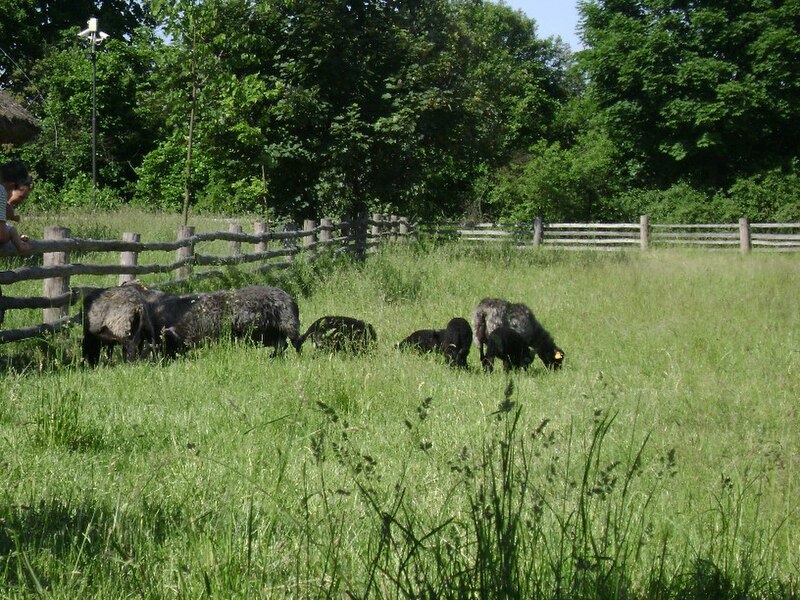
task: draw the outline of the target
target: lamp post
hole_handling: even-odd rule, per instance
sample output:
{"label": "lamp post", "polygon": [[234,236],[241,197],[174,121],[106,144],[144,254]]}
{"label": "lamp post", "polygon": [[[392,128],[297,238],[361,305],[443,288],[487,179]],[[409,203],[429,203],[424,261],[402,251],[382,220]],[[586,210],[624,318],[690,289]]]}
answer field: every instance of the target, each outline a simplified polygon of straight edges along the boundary
{"label": "lamp post", "polygon": [[99,31],[97,18],[92,17],[87,21],[88,27],[82,31],[77,36],[88,39],[90,46],[90,52],[89,57],[92,64],[92,178],[93,184],[92,205],[96,206],[97,175],[96,154],[96,140],[97,136],[96,131],[96,46],[109,37],[106,33]]}

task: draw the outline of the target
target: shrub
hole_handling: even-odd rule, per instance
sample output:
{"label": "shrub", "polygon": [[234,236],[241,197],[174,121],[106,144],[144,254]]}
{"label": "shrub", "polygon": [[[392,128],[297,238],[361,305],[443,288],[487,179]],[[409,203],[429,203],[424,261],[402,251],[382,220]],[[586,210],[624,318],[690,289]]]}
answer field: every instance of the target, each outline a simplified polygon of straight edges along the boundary
{"label": "shrub", "polygon": [[730,220],[746,217],[755,222],[767,222],[800,221],[800,163],[794,161],[792,172],[787,172],[781,169],[776,169],[744,179],[740,179],[725,192],[715,196],[715,207],[723,219]]}

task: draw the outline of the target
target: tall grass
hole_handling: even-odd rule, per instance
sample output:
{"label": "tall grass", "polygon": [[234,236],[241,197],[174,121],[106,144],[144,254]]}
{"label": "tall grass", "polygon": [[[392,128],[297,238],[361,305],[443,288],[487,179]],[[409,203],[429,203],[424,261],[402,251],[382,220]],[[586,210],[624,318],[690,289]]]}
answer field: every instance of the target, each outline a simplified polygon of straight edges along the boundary
{"label": "tall grass", "polygon": [[[375,352],[360,358],[320,354],[311,349],[271,361],[268,350],[226,341],[165,364],[116,364],[91,371],[78,367],[75,334],[7,360],[0,409],[0,597],[137,597],[570,598],[797,598],[799,518],[795,504],[800,447],[796,399],[800,396],[799,262],[792,256],[714,253],[576,254],[446,246],[396,246],[360,264],[329,258],[317,266],[304,263],[273,281],[297,294],[305,326],[324,314],[348,314],[375,323],[380,342]],[[480,372],[474,352],[467,372],[449,369],[436,357],[397,352],[393,345],[417,327],[442,327],[453,316],[466,316],[485,295],[527,302],[567,354],[564,370],[548,373],[539,362],[513,378]]]}

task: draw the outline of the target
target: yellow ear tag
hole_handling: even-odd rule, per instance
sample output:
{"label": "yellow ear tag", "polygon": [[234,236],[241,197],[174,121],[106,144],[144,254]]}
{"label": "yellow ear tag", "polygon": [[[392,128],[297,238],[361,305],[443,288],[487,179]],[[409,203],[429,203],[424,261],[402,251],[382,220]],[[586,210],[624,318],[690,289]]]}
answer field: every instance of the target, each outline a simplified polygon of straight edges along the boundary
{"label": "yellow ear tag", "polygon": [[558,352],[558,350],[555,354],[555,359],[558,360],[564,359],[563,358],[564,356],[562,352]]}

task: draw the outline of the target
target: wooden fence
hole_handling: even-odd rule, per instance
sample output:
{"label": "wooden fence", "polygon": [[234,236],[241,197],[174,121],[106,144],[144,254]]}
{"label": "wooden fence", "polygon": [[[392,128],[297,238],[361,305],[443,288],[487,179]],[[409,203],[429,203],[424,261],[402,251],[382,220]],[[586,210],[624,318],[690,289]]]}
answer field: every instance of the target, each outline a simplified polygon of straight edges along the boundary
{"label": "wooden fence", "polygon": [[[92,240],[71,238],[68,230],[60,227],[48,227],[44,240],[36,242],[33,254],[42,256],[42,266],[24,266],[0,272],[0,326],[7,309],[43,309],[43,322],[18,329],[0,330],[0,344],[40,336],[75,323],[78,315],[68,316],[69,307],[78,301],[91,286],[69,287],[73,277],[118,275],[119,284],[143,275],[164,274],[169,279],[152,285],[159,287],[165,283],[222,275],[215,267],[254,264],[257,271],[286,268],[302,253],[312,257],[323,249],[365,254],[385,240],[402,239],[410,235],[425,235],[468,243],[504,242],[523,248],[556,248],[572,250],[646,250],[653,247],[694,247],[732,249],[749,252],[755,249],[778,251],[800,251],[800,223],[751,224],[745,218],[734,224],[708,224],[686,225],[651,224],[647,216],[642,216],[639,223],[601,224],[565,223],[545,223],[538,219],[534,223],[507,225],[488,223],[471,224],[457,223],[417,224],[413,228],[406,218],[374,214],[370,217],[338,222],[328,219],[306,221],[301,228],[291,224],[273,233],[264,222],[254,222],[253,233],[244,233],[240,224],[232,223],[228,232],[196,233],[193,227],[180,227],[175,241],[143,243],[138,233],[125,233],[122,240]],[[118,253],[118,264],[83,264],[71,262],[70,253]],[[16,297],[8,293],[16,282],[43,280],[42,297]],[[175,253],[173,262],[140,264],[140,254],[154,252]],[[201,250],[205,244],[227,240],[227,254],[204,254]],[[8,253],[7,248],[0,248],[0,256]]]}
{"label": "wooden fence", "polygon": [[418,226],[419,232],[441,238],[477,243],[507,243],[520,247],[545,247],[572,250],[587,250],[612,251],[630,249],[646,250],[652,247],[695,247],[727,249],[738,249],[743,252],[759,249],[775,251],[800,251],[800,223],[750,223],[746,218],[731,224],[652,224],[647,216],[642,216],[639,223],[594,224],[578,223],[545,223],[538,218],[534,223],[510,224],[482,223],[469,224],[449,222]]}
{"label": "wooden fence", "polygon": [[[44,240],[36,241],[32,255],[42,255],[42,265],[20,267],[0,272],[0,326],[7,311],[18,309],[43,309],[43,322],[22,328],[0,330],[0,344],[41,336],[78,322],[79,315],[68,316],[69,307],[79,301],[92,286],[70,287],[74,277],[117,275],[120,284],[143,275],[164,274],[169,279],[151,285],[158,288],[166,283],[223,275],[217,267],[253,264],[256,271],[287,268],[300,253],[313,258],[324,250],[364,255],[385,241],[402,239],[410,235],[410,226],[406,218],[373,214],[371,218],[360,218],[339,222],[328,219],[304,221],[302,229],[291,223],[275,233],[263,222],[255,222],[253,234],[244,233],[241,224],[231,223],[228,232],[196,233],[194,227],[180,227],[175,241],[142,243],[138,232],[123,233],[123,240],[92,240],[71,238],[69,230],[62,227],[46,228]],[[113,253],[119,256],[118,264],[83,264],[71,262],[70,256],[79,253]],[[17,282],[43,280],[42,296],[14,297],[8,293]],[[174,252],[174,262],[140,264],[139,256],[146,253],[159,252],[162,258]],[[201,252],[204,245],[227,240],[227,254],[205,254]]]}

